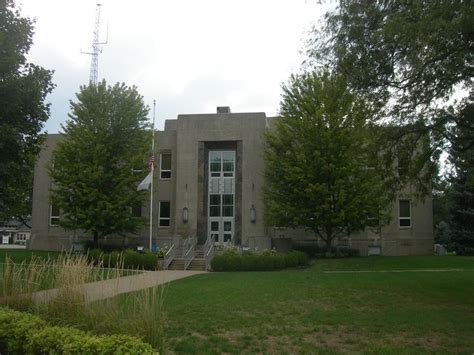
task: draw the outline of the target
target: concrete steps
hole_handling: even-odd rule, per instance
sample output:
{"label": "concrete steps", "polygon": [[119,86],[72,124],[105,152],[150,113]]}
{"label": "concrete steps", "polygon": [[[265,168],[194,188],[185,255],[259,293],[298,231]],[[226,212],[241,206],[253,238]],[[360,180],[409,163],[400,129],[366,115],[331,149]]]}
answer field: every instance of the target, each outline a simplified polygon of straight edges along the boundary
{"label": "concrete steps", "polygon": [[[195,251],[195,255],[188,267],[187,270],[200,271],[206,271],[206,262],[202,248],[198,246]],[[168,270],[184,270],[184,259],[181,257],[175,257],[171,263],[168,267]],[[182,249],[177,249],[177,255],[182,255]]]}
{"label": "concrete steps", "polygon": [[168,267],[168,270],[183,270],[184,268],[184,259],[182,258],[174,258],[171,263]]}
{"label": "concrete steps", "polygon": [[195,257],[191,262],[187,269],[187,270],[200,271],[206,271],[206,260],[203,258],[197,258]]}

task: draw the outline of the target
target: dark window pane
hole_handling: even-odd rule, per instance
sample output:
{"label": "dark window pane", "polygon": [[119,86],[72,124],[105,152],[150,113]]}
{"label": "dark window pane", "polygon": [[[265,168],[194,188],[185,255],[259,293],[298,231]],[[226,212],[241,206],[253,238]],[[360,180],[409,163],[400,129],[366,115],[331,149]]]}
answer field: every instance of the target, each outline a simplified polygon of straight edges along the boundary
{"label": "dark window pane", "polygon": [[213,234],[213,237],[215,242],[219,242],[219,234]]}
{"label": "dark window pane", "polygon": [[53,225],[59,225],[59,220],[61,220],[57,217],[53,218],[50,219],[50,224]]}
{"label": "dark window pane", "polygon": [[161,179],[170,179],[171,177],[171,171],[161,171],[160,176]]}
{"label": "dark window pane", "polygon": [[224,206],[223,209],[223,216],[229,217],[233,216],[233,206]]}
{"label": "dark window pane", "polygon": [[399,200],[399,209],[400,217],[411,217],[410,208],[410,201],[408,200]]}
{"label": "dark window pane", "polygon": [[161,170],[171,170],[171,154],[166,153],[162,153],[164,154],[161,154]]}
{"label": "dark window pane", "polygon": [[53,204],[51,207],[51,216],[59,216],[60,214],[60,208],[58,206]]}
{"label": "dark window pane", "polygon": [[160,218],[170,218],[170,202],[168,201],[160,201]]}
{"label": "dark window pane", "polygon": [[223,170],[223,171],[230,172],[232,172],[234,169],[234,165],[233,163],[225,162],[224,161]]}
{"label": "dark window pane", "polygon": [[224,224],[224,231],[231,231],[232,229],[231,230],[232,224],[233,223],[229,221],[225,221]]}
{"label": "dark window pane", "polygon": [[160,219],[160,226],[167,227],[171,226],[170,225],[170,219]]}
{"label": "dark window pane", "polygon": [[223,205],[233,205],[233,195],[229,194],[225,194],[227,195],[223,195]]}
{"label": "dark window pane", "polygon": [[221,163],[219,162],[217,163],[211,163],[211,172],[220,172],[221,170]]}
{"label": "dark window pane", "polygon": [[216,221],[212,221],[211,224],[211,231],[218,231],[219,229],[219,223]]}
{"label": "dark window pane", "polygon": [[231,234],[224,234],[224,242],[230,242],[231,240]]}
{"label": "dark window pane", "polygon": [[210,206],[215,205],[219,206],[220,204],[220,195],[216,194],[212,194],[211,196],[210,194]]}
{"label": "dark window pane", "polygon": [[218,206],[211,206],[210,209],[210,216],[212,217],[216,217],[220,216],[220,207]]}
{"label": "dark window pane", "polygon": [[411,225],[411,220],[409,219],[400,219],[400,226],[403,227],[410,227]]}

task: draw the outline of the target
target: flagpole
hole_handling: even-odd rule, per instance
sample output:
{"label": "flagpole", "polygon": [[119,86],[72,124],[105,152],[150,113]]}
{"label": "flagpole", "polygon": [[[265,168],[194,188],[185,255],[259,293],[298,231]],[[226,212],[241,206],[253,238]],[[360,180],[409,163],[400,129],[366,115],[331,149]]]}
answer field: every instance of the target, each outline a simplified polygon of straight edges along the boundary
{"label": "flagpole", "polygon": [[152,160],[151,173],[150,196],[150,212],[149,235],[149,249],[151,252],[152,248],[152,242],[153,222],[153,192],[154,176],[154,172],[155,150],[155,139],[154,141],[155,133],[155,129],[154,131],[155,123],[155,116],[156,100],[153,100],[153,112],[152,135]]}

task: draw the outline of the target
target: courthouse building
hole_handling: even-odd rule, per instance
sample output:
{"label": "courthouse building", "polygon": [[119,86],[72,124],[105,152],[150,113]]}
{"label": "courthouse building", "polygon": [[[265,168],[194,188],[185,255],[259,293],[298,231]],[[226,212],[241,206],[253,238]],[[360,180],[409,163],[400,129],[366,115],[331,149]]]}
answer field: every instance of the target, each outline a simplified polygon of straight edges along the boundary
{"label": "courthouse building", "polygon": [[[196,236],[198,245],[204,244],[208,238],[212,238],[213,243],[220,246],[233,245],[263,250],[275,247],[287,246],[292,242],[310,243],[318,240],[310,232],[299,230],[284,230],[265,225],[262,189],[264,185],[263,132],[271,128],[276,117],[266,117],[265,113],[231,113],[229,107],[217,107],[217,113],[178,115],[177,119],[166,120],[164,130],[157,132],[155,141],[156,149],[156,168],[154,178],[153,242],[160,246],[166,244],[173,238]],[[368,230],[349,237],[341,237],[333,244],[360,249],[361,255],[375,254],[390,255],[412,255],[431,254],[433,249],[432,201],[430,195],[422,202],[414,199],[408,189],[393,201],[391,222],[379,231]],[[62,215],[55,206],[51,206],[48,197],[51,184],[47,171],[52,152],[61,135],[53,134],[48,137],[38,159],[35,169],[32,230],[29,247],[33,249],[68,249],[88,236],[78,231],[65,231],[57,224]],[[122,240],[126,243],[148,245],[148,229],[144,228],[138,235],[130,235]],[[149,214],[149,203],[144,203],[141,213],[147,219]]]}

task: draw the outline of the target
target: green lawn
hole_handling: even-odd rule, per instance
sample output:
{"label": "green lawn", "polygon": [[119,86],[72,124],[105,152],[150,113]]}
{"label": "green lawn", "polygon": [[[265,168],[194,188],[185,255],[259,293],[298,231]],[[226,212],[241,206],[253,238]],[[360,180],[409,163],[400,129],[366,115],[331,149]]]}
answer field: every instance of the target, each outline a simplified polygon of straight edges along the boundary
{"label": "green lawn", "polygon": [[33,257],[43,258],[47,259],[48,258],[55,258],[60,255],[60,252],[44,251],[34,251],[23,249],[0,249],[0,263],[3,263],[7,255],[15,262],[20,262],[24,260],[29,260]]}
{"label": "green lawn", "polygon": [[[24,261],[27,263],[33,258],[37,258],[46,260],[58,258],[61,254],[60,252],[44,251],[33,251],[22,249],[0,249],[0,275],[4,281],[4,263],[7,256],[11,258],[13,262],[19,264]],[[134,275],[142,271],[120,270],[101,268],[93,268],[88,276],[88,282],[98,281],[117,277],[117,272],[122,276]],[[54,280],[58,270],[53,267],[49,267],[43,271],[42,269],[41,281],[42,282],[35,284],[35,289],[45,289],[54,287]],[[29,280],[29,272],[23,272],[21,279],[25,280]],[[3,292],[3,282],[0,282],[0,293]]]}
{"label": "green lawn", "polygon": [[[311,353],[318,352],[419,353],[442,353],[461,352],[473,354],[474,348],[474,257],[373,257],[338,260],[320,260],[308,269],[277,272],[233,273],[209,273],[169,283],[165,304],[166,323],[165,330],[167,349],[177,353]],[[457,272],[327,273],[323,270],[358,270],[445,269],[465,269]]]}

